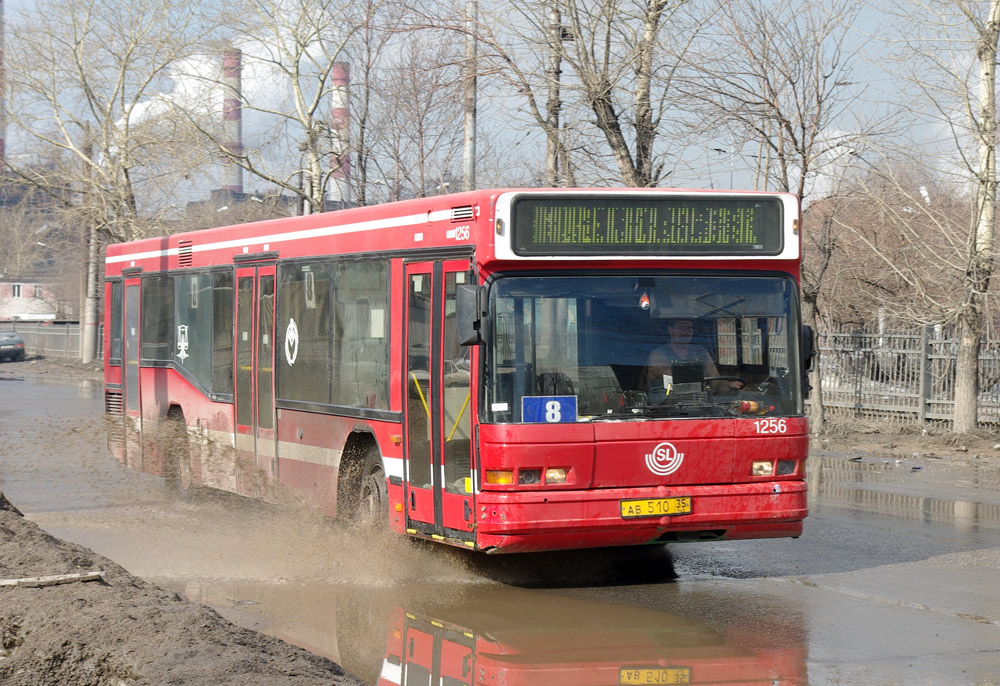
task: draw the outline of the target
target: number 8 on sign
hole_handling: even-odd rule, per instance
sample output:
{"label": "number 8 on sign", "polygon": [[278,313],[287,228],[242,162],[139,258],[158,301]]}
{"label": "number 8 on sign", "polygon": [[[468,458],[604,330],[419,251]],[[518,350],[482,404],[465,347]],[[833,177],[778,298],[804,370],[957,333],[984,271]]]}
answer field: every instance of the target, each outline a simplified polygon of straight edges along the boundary
{"label": "number 8 on sign", "polygon": [[551,400],[546,403],[546,414],[545,421],[551,423],[561,421],[561,403],[556,400]]}

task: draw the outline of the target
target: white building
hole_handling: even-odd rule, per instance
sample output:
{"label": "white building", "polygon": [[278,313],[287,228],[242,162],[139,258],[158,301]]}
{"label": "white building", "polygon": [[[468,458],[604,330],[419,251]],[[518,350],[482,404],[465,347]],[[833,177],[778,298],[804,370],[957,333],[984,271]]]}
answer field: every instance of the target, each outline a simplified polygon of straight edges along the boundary
{"label": "white building", "polygon": [[0,279],[0,321],[51,321],[65,315],[59,310],[66,309],[61,307],[62,303],[56,299],[52,286],[28,279]]}

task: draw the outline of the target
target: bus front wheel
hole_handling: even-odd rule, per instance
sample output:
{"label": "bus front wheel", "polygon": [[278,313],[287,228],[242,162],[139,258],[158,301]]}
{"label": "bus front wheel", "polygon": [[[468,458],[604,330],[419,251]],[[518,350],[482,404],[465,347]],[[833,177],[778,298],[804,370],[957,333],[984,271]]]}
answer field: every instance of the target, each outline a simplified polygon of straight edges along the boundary
{"label": "bus front wheel", "polygon": [[375,525],[384,523],[388,521],[388,498],[386,477],[379,452],[373,445],[368,449],[365,459],[361,478],[358,511],[359,520],[363,523]]}

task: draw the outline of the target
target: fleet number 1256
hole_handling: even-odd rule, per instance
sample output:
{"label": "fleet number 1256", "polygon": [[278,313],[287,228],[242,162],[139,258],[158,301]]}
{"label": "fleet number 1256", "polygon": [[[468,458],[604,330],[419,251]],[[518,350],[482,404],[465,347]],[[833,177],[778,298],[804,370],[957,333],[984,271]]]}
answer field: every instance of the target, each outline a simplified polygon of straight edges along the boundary
{"label": "fleet number 1256", "polygon": [[759,419],[754,422],[757,434],[764,434],[768,435],[783,434],[787,431],[786,419],[767,418],[769,419]]}

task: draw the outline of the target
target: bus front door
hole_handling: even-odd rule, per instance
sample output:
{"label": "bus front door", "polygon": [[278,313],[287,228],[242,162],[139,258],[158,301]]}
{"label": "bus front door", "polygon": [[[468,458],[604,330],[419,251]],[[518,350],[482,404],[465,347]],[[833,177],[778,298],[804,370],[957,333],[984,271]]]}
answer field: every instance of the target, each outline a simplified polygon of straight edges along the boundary
{"label": "bus front door", "polygon": [[277,480],[277,467],[275,415],[273,384],[273,344],[275,285],[275,266],[237,267],[236,340],[236,390],[235,394],[236,412],[235,445],[237,454],[236,479],[238,492],[243,495],[267,498],[267,486]]}
{"label": "bus front door", "polygon": [[472,412],[470,348],[459,346],[455,318],[456,287],[469,281],[469,263],[461,260],[407,263],[405,399],[406,445],[405,497],[408,529],[438,538],[458,539],[469,544],[474,540],[475,521],[473,507],[474,479],[471,460],[471,442]]}

